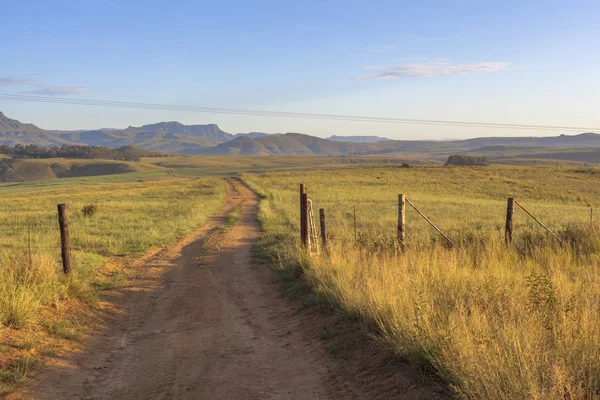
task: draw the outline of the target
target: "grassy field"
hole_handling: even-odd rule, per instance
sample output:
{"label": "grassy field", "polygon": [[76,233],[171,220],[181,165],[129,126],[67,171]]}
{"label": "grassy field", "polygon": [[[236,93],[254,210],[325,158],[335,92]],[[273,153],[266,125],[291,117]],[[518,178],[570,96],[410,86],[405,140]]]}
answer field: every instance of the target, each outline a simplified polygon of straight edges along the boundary
{"label": "grassy field", "polygon": [[171,157],[143,158],[142,162],[173,170],[177,176],[234,176],[240,173],[259,173],[273,171],[303,171],[313,169],[339,169],[356,168],[367,165],[376,165],[380,166],[399,165],[407,160],[400,157],[356,157],[346,156],[334,157],[312,156],[195,156],[176,155]]}
{"label": "grassy field", "polygon": [[[263,196],[259,216],[265,230],[262,245],[282,269],[300,268],[318,295],[371,327],[378,337],[402,356],[444,378],[460,397],[478,399],[576,399],[598,398],[600,385],[600,319],[600,236],[597,226],[590,228],[590,208],[600,204],[600,170],[591,168],[505,167],[463,168],[417,167],[413,168],[368,168],[353,170],[243,174],[243,180]],[[330,238],[329,251],[308,258],[298,247],[298,183],[305,183],[316,208],[325,207]],[[407,210],[408,239],[406,252],[401,253],[395,242],[398,193],[404,194],[459,245],[459,250],[448,249],[443,240],[411,209]],[[515,213],[515,241],[507,248],[502,237],[508,196],[513,196],[566,241],[561,247],[521,210]],[[355,240],[353,217],[355,208],[357,223]]]}
{"label": "grassy field", "polygon": [[[66,326],[64,321],[49,322],[46,310],[51,309],[60,310],[62,304],[69,302],[93,304],[99,292],[114,287],[121,278],[118,270],[103,274],[103,267],[114,257],[132,257],[141,255],[150,249],[165,245],[205,222],[222,204],[225,194],[223,182],[215,178],[140,179],[155,177],[151,171],[149,174],[130,174],[1,185],[0,210],[0,326],[0,394],[13,389],[40,359],[36,354],[36,347],[48,336],[77,337],[77,326]],[[66,277],[62,274],[60,262],[59,234],[56,207],[57,203],[67,203],[73,262],[71,276]],[[29,243],[31,243],[31,259],[29,255]]]}
{"label": "grassy field", "polygon": [[136,174],[142,176],[168,176],[168,170],[150,163],[106,160],[86,159],[65,159],[61,158],[43,159],[15,159],[4,157],[0,163],[0,182],[19,182],[46,181],[59,179],[64,179],[85,177],[108,176],[122,174]]}

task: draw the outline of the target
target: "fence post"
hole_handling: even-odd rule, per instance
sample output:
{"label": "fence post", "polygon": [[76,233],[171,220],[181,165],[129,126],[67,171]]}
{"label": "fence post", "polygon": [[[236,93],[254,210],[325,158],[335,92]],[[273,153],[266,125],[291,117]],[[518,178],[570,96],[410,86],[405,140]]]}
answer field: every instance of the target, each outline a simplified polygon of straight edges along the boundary
{"label": "fence post", "polygon": [[405,246],[404,242],[405,240],[406,229],[405,222],[406,198],[404,194],[398,194],[398,218],[397,235],[397,239],[399,243],[402,250],[404,250]]}
{"label": "fence post", "polygon": [[31,245],[31,224],[29,218],[27,221],[27,225],[28,243],[28,258],[30,270],[32,268],[32,264]]}
{"label": "fence post", "polygon": [[70,241],[68,227],[68,223],[66,209],[66,204],[58,204],[58,215],[60,231],[61,239],[61,253],[63,264],[63,270],[64,274],[70,274],[71,270],[71,262]]}
{"label": "fence post", "polygon": [[311,234],[310,211],[310,201],[307,193],[302,193],[302,199],[304,206],[303,221],[304,219],[304,234],[303,243],[309,255],[311,254]]}
{"label": "fence post", "polygon": [[357,234],[356,217],[356,206],[353,206],[353,221],[354,227],[355,245],[357,242]]}
{"label": "fence post", "polygon": [[301,242],[303,246],[307,246],[307,228],[306,219],[307,221],[306,214],[307,206],[306,188],[305,184],[300,184],[300,230]]}
{"label": "fence post", "polygon": [[326,249],[327,245],[326,227],[325,218],[325,213],[324,208],[320,208],[319,212],[320,220],[320,227],[322,244],[324,249]]}
{"label": "fence post", "polygon": [[592,206],[590,209],[590,229],[593,229],[593,212],[594,210]]}
{"label": "fence post", "polygon": [[505,240],[506,244],[508,244],[512,243],[513,224],[514,204],[514,198],[508,198],[507,207],[506,221],[505,230]]}

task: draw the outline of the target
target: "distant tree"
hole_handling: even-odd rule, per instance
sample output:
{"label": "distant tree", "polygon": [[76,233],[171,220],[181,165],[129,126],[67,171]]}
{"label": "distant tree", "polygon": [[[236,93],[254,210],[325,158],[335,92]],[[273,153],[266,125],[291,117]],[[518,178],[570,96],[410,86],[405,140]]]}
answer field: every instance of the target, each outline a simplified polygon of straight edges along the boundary
{"label": "distant tree", "polygon": [[450,166],[485,166],[489,165],[489,162],[486,156],[478,156],[456,155],[449,156],[445,165]]}
{"label": "distant tree", "polygon": [[25,145],[17,144],[12,148],[5,146],[0,146],[0,154],[11,154],[13,158],[24,159],[62,158],[81,159],[101,159],[131,161],[139,161],[139,157],[132,151],[126,151],[122,152],[104,147],[98,146],[74,145],[63,145],[60,147],[40,147],[36,145]]}
{"label": "distant tree", "polygon": [[13,149],[9,146],[4,145],[0,145],[0,154],[8,155],[13,154]]}

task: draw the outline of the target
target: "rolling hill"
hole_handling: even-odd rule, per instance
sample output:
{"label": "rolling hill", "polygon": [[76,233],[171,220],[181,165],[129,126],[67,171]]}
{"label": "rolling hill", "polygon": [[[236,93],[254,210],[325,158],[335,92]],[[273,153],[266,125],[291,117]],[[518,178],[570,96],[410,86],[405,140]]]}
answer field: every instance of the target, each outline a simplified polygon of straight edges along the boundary
{"label": "rolling hill", "polygon": [[14,182],[44,180],[51,180],[61,178],[107,175],[122,174],[143,171],[148,168],[138,163],[121,161],[101,160],[76,160],[54,159],[22,160],[18,159],[4,159],[2,164],[0,164],[0,182]]}
{"label": "rolling hill", "polygon": [[233,140],[202,151],[198,154],[215,155],[257,155],[261,156],[270,155],[291,155],[295,156],[318,155],[328,155],[332,156],[349,155],[379,150],[376,146],[363,143],[335,142],[303,134],[295,133],[289,133],[285,134],[270,135],[254,138],[249,136],[239,137]]}

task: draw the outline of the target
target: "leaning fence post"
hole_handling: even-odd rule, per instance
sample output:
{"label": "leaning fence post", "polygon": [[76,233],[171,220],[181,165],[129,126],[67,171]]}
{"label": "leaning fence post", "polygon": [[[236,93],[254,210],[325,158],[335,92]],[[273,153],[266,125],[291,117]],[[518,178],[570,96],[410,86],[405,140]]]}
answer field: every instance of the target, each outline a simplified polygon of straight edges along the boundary
{"label": "leaning fence post", "polygon": [[507,207],[506,221],[505,230],[505,240],[506,244],[510,244],[512,241],[513,225],[514,203],[514,198],[508,198]]}
{"label": "leaning fence post", "polygon": [[405,236],[406,232],[405,221],[406,199],[405,194],[398,194],[398,218],[397,235],[397,239],[399,243],[402,250],[404,250],[405,246]]}
{"label": "leaning fence post", "polygon": [[513,202],[522,210],[527,214],[533,219],[544,229],[552,236],[562,245],[563,241],[555,234],[543,223],[537,218],[532,214],[517,201]]}
{"label": "leaning fence post", "polygon": [[436,226],[433,222],[418,209],[409,199],[405,198],[406,202],[422,217],[443,237],[444,237],[449,244],[455,249],[459,249],[451,240],[447,235],[442,232],[440,228]]}
{"label": "leaning fence post", "polygon": [[66,204],[58,204],[58,215],[60,231],[61,239],[61,253],[63,265],[63,270],[64,274],[70,274],[71,270],[71,262],[70,241],[68,227],[68,223],[66,209]]}
{"label": "leaning fence post", "polygon": [[325,213],[324,208],[320,208],[319,212],[320,220],[320,227],[322,244],[324,249],[326,249],[327,245],[326,227],[325,218]]}

